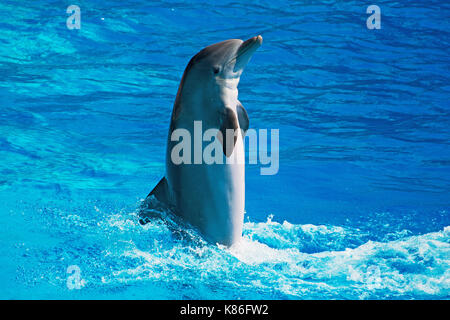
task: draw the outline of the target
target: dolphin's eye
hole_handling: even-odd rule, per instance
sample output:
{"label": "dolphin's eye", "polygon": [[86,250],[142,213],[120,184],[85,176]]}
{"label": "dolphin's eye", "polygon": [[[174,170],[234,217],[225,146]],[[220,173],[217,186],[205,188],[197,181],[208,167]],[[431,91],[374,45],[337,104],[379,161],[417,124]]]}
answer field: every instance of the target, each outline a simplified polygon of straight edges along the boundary
{"label": "dolphin's eye", "polygon": [[220,67],[215,66],[214,68],[213,66],[213,72],[214,74],[218,74],[220,71]]}

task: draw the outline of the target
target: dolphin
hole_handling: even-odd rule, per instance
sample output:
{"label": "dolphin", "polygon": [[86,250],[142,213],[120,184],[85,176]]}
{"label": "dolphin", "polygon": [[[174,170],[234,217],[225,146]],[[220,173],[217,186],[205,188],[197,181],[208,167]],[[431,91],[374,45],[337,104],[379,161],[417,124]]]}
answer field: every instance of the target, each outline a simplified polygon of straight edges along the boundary
{"label": "dolphin", "polygon": [[[154,197],[160,202],[174,209],[175,213],[199,229],[206,239],[214,243],[230,246],[239,241],[242,235],[245,199],[245,157],[243,139],[249,125],[247,112],[239,101],[237,87],[243,70],[256,50],[263,43],[260,34],[245,41],[238,39],[231,39],[207,46],[195,55],[189,62],[181,79],[173,108],[169,130],[166,152],[166,174],[149,194],[146,199]],[[238,159],[242,161],[216,163],[174,163],[171,155],[176,142],[171,135],[178,129],[187,130],[190,134],[195,135],[195,124],[201,120],[203,133],[209,129],[217,129],[216,142],[221,144],[219,151],[221,157]],[[234,135],[227,135],[231,128]],[[145,220],[141,219],[141,224],[145,224]]]}

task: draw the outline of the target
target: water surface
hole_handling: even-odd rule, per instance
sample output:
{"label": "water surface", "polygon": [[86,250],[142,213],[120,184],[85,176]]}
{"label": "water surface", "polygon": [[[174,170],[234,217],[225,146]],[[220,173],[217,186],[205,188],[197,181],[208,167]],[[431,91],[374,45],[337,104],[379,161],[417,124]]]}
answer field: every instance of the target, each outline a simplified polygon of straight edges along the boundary
{"label": "water surface", "polygon": [[[226,1],[213,5],[210,1],[77,1],[81,9],[81,30],[67,30],[67,3],[56,1],[2,1],[0,20],[0,298],[225,299],[448,299],[450,294],[450,105],[448,101],[450,90],[450,5],[442,1],[376,1],[382,11],[382,30],[366,29],[366,4],[356,1]],[[244,241],[230,250],[206,243],[196,231],[169,215],[140,227],[136,214],[141,201],[164,174],[165,141],[172,107],[180,77],[190,57],[206,45],[230,38],[245,39],[260,34],[264,37],[264,44],[255,54],[241,78],[239,98],[249,113],[251,128],[280,129],[280,170],[276,176],[261,176],[258,165],[247,165]],[[66,285],[69,265],[79,265],[83,281],[81,290],[69,290]]]}

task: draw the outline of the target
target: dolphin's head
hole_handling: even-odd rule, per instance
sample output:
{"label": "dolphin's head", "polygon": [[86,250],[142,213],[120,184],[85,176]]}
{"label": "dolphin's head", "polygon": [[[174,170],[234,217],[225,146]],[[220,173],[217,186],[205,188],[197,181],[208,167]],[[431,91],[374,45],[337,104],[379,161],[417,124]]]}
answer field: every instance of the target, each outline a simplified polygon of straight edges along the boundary
{"label": "dolphin's head", "polygon": [[206,107],[211,111],[219,111],[226,107],[235,108],[237,101],[237,86],[244,68],[247,64],[255,51],[259,48],[262,43],[262,38],[260,35],[251,38],[245,41],[238,39],[232,39],[224,41],[208,46],[195,55],[190,61],[186,68],[180,85],[175,104],[174,116],[176,119],[180,111],[181,100],[192,102],[183,103],[183,105],[190,105],[190,110],[185,109],[187,113],[192,115],[206,112]]}
{"label": "dolphin's head", "polygon": [[253,54],[262,43],[262,37],[260,36],[253,37],[245,41],[238,39],[232,39],[220,42],[206,47],[193,57],[190,63],[192,69],[196,71],[201,72],[203,76],[209,75],[211,79],[238,79]]}

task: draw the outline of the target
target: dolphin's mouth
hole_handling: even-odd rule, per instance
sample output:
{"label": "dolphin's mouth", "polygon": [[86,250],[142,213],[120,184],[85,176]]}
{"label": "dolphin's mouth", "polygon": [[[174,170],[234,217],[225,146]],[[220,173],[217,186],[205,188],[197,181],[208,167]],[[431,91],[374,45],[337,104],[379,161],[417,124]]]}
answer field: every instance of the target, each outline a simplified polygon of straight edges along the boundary
{"label": "dolphin's mouth", "polygon": [[252,50],[252,54],[258,48],[259,48],[262,43],[263,40],[261,35],[257,35],[259,36],[253,37],[251,38],[242,43],[240,47],[236,56],[236,58],[239,58],[250,50]]}
{"label": "dolphin's mouth", "polygon": [[233,58],[231,58],[227,64],[234,62],[236,62],[235,65],[234,70],[237,71],[244,68],[248,62],[255,51],[261,46],[263,39],[261,35],[260,35],[253,37],[243,42],[240,46],[236,54]]}

